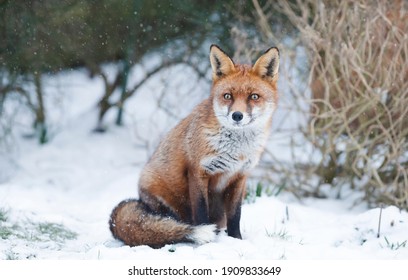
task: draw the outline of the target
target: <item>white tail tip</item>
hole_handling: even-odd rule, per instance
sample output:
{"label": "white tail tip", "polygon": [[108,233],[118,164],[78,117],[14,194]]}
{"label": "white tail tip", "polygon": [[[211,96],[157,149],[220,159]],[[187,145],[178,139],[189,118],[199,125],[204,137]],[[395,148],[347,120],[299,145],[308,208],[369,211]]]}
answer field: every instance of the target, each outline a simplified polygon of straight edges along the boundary
{"label": "white tail tip", "polygon": [[200,245],[203,244],[208,243],[214,240],[216,236],[217,226],[212,224],[213,225],[205,225],[195,226],[193,232],[190,236],[191,240],[195,243]]}

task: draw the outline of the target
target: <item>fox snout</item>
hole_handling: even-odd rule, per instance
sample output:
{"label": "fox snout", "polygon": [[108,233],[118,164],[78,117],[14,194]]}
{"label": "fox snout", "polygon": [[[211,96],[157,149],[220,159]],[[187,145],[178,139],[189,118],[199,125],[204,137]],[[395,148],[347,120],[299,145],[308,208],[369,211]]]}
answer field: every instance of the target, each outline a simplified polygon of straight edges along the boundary
{"label": "fox snout", "polygon": [[234,127],[236,128],[243,127],[253,122],[254,120],[253,116],[249,112],[240,110],[230,110],[226,116],[226,120],[229,125],[226,126],[230,127]]}
{"label": "fox snout", "polygon": [[232,116],[232,120],[238,123],[242,120],[244,116],[243,113],[242,113],[239,111],[235,111],[234,113],[233,111],[231,118]]}
{"label": "fox snout", "polygon": [[[243,108],[242,106],[239,108],[236,106],[221,105],[215,101],[214,108],[215,114],[220,122],[223,126],[231,128],[237,128],[244,127],[254,122],[256,118],[253,111],[248,112],[248,108]],[[259,109],[255,109],[256,112]]]}

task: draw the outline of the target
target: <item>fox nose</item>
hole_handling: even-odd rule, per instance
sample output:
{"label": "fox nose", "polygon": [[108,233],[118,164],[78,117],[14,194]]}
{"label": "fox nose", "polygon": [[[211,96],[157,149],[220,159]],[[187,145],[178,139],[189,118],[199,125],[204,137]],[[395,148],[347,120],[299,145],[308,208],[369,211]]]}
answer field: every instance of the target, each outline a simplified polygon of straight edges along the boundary
{"label": "fox nose", "polygon": [[232,114],[232,119],[237,122],[241,121],[243,118],[243,114],[239,111],[237,111]]}

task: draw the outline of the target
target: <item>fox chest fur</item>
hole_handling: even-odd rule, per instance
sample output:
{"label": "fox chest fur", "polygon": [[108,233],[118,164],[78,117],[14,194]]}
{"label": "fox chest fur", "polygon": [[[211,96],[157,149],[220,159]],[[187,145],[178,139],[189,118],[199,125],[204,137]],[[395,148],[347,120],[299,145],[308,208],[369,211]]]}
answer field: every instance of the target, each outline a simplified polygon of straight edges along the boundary
{"label": "fox chest fur", "polygon": [[266,137],[264,131],[257,129],[238,130],[221,127],[217,134],[208,134],[207,138],[210,146],[214,149],[215,154],[204,157],[201,161],[201,165],[209,175],[224,173],[231,175],[237,172],[244,172],[253,167],[258,163],[260,155],[266,142]]}

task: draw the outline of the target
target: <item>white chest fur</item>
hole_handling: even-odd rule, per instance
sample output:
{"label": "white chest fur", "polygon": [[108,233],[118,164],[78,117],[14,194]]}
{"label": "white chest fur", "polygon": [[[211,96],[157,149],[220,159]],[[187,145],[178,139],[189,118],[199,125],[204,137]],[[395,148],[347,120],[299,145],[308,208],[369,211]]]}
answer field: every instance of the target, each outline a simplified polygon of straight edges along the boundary
{"label": "white chest fur", "polygon": [[233,129],[221,128],[218,134],[208,134],[209,143],[216,153],[201,160],[201,163],[206,172],[211,175],[219,173],[231,173],[242,172],[253,167],[258,163],[261,152],[266,142],[266,135],[264,131],[259,129],[250,129],[246,128],[240,129]]}

